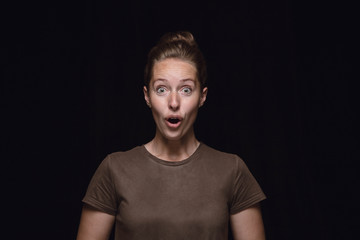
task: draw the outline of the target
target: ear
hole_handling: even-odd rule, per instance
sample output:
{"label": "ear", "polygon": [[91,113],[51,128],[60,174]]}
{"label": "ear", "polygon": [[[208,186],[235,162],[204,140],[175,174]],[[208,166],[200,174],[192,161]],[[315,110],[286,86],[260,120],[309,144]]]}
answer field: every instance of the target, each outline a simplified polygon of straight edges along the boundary
{"label": "ear", "polygon": [[151,108],[150,99],[148,90],[146,86],[144,86],[143,89],[144,97],[147,105]]}
{"label": "ear", "polygon": [[203,105],[206,100],[207,95],[208,91],[208,88],[206,87],[204,88],[203,88],[200,98],[199,107],[203,106]]}

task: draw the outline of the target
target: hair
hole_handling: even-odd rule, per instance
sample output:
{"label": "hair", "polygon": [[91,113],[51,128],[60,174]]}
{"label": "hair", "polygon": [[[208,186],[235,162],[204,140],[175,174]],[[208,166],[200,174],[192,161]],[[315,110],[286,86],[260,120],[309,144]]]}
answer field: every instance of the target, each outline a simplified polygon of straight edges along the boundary
{"label": "hair", "polygon": [[207,72],[205,59],[196,42],[195,39],[191,33],[187,31],[180,31],[176,32],[170,32],[163,35],[158,42],[150,51],[148,55],[147,63],[145,69],[144,83],[146,87],[149,87],[150,82],[153,75],[153,68],[155,63],[170,58],[174,58],[182,60],[190,63],[194,65],[197,71],[197,76],[202,90],[206,85]]}

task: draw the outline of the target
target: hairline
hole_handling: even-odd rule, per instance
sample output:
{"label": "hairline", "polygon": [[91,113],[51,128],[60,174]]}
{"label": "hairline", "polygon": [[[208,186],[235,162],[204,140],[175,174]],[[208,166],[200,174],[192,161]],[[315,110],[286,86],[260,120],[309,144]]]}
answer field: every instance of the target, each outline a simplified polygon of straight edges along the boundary
{"label": "hairline", "polygon": [[203,85],[200,80],[200,73],[197,66],[196,65],[193,61],[185,59],[186,58],[178,57],[163,57],[159,59],[154,59],[150,74],[150,79],[149,77],[148,86],[147,86],[148,88],[153,78],[154,68],[155,64],[170,59],[179,60],[190,64],[195,68],[196,72],[196,79],[192,81],[196,82],[197,81],[202,89],[206,86],[201,86]]}

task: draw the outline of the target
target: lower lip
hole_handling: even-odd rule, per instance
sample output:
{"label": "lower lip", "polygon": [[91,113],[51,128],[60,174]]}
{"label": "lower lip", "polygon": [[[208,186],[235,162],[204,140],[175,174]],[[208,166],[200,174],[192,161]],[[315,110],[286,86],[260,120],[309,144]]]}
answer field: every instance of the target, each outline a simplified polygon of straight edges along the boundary
{"label": "lower lip", "polygon": [[166,125],[170,128],[171,128],[175,129],[179,127],[181,123],[181,121],[180,121],[176,123],[172,123],[166,120]]}

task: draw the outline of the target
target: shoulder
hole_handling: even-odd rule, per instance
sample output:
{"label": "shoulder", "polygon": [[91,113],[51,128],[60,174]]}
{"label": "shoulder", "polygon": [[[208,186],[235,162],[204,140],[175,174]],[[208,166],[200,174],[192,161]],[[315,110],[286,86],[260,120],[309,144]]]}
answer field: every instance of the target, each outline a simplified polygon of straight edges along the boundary
{"label": "shoulder", "polygon": [[205,156],[209,158],[215,159],[218,161],[236,163],[240,161],[243,161],[239,156],[233,153],[224,152],[211,147],[205,144],[202,144],[202,149],[201,149],[203,156]]}
{"label": "shoulder", "polygon": [[246,167],[246,166],[242,158],[237,155],[237,154],[225,152],[211,147],[205,144],[202,144],[202,150],[201,148],[202,157],[208,161],[212,164],[220,167],[220,165],[222,169],[223,167],[228,168],[233,171],[235,171],[240,168]]}
{"label": "shoulder", "polygon": [[135,161],[143,159],[144,154],[143,151],[143,147],[141,146],[137,146],[129,150],[115,152],[108,154],[102,162],[101,165],[105,165],[111,169],[112,168],[119,166],[125,166],[134,162]]}
{"label": "shoulder", "polygon": [[129,150],[123,151],[119,151],[108,154],[107,158],[112,159],[112,161],[120,160],[125,159],[130,157],[131,158],[138,156],[143,154],[143,146],[137,146]]}

